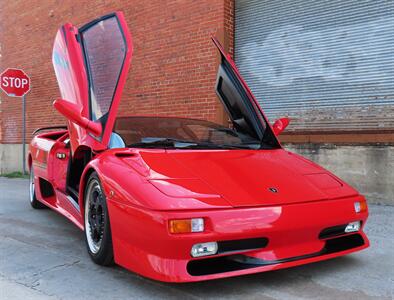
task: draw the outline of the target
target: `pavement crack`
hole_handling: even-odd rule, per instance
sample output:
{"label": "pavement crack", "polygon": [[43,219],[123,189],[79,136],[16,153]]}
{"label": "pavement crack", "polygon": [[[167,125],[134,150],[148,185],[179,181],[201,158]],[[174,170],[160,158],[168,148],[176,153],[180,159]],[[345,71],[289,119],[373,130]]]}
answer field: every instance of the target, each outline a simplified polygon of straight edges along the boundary
{"label": "pavement crack", "polygon": [[53,294],[49,293],[46,292],[38,288],[37,288],[40,284],[41,283],[35,284],[29,284],[19,280],[22,280],[20,279],[13,279],[8,277],[3,274],[0,274],[0,278],[1,277],[5,280],[16,284],[27,288],[38,292],[43,295],[50,297],[54,297],[54,299],[60,299],[59,297]]}
{"label": "pavement crack", "polygon": [[51,267],[38,272],[34,273],[30,276],[28,277],[32,277],[39,276],[45,273],[58,269],[71,267],[81,262],[79,261],[81,260],[77,260],[70,263],[65,263],[57,265]]}
{"label": "pavement crack", "polygon": [[[52,253],[57,253],[55,254],[59,255],[58,252],[59,249],[57,248],[42,244],[33,243],[14,236],[8,235],[2,235],[4,236],[0,236],[1,238],[8,239],[22,243],[30,246],[35,247],[46,250]],[[67,255],[63,253],[60,255],[63,257],[74,259],[76,258],[76,256],[68,255]]]}
{"label": "pavement crack", "polygon": [[54,296],[54,294],[48,294],[39,289],[41,276],[42,275],[48,272],[59,269],[72,267],[80,262],[80,260],[77,260],[70,263],[65,263],[57,265],[51,267],[35,273],[30,276],[25,278],[26,279],[31,278],[35,278],[29,285],[25,285],[32,289],[34,289],[43,293],[49,296]]}

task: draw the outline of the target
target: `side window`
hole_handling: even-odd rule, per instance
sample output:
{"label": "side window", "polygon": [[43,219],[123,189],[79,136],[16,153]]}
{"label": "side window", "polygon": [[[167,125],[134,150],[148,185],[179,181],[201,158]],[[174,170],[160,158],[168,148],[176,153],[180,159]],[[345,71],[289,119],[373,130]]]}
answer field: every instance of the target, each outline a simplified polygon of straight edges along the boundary
{"label": "side window", "polygon": [[80,30],[88,73],[89,78],[90,108],[91,119],[95,121],[103,117],[109,112],[118,81],[125,57],[126,51],[126,46],[124,38],[116,16],[112,16],[91,25],[87,25]]}

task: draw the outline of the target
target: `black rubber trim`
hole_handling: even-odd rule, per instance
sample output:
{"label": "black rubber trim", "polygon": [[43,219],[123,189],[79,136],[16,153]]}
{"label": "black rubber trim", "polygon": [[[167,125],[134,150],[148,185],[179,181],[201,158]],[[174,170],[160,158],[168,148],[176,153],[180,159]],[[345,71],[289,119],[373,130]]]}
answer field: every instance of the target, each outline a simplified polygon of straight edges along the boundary
{"label": "black rubber trim", "polygon": [[341,235],[345,234],[345,229],[347,225],[348,224],[342,224],[344,225],[339,225],[331,227],[326,228],[321,231],[319,235],[319,239],[324,239]]}
{"label": "black rubber trim", "polygon": [[215,274],[227,272],[247,269],[270,265],[289,262],[330,254],[355,248],[364,245],[364,240],[359,233],[331,239],[325,241],[325,245],[321,251],[315,253],[287,258],[278,260],[264,260],[257,258],[239,254],[219,257],[208,258],[190,261],[187,265],[187,270],[190,275],[195,276],[199,276]]}
{"label": "black rubber trim", "polygon": [[39,128],[32,132],[32,135],[34,135],[39,132],[42,131],[46,130],[61,129],[67,130],[67,126],[60,125],[58,126],[53,126],[43,127]]}
{"label": "black rubber trim", "polygon": [[79,28],[79,31],[84,31],[88,29],[98,23],[104,20],[114,17],[116,17],[116,12],[111,12],[113,13],[110,13],[95,19],[90,21]]}
{"label": "black rubber trim", "polygon": [[39,178],[39,184],[42,197],[47,198],[53,196],[54,196],[54,190],[52,184],[46,180],[42,178]]}
{"label": "black rubber trim", "polygon": [[226,241],[222,241],[218,242],[218,254],[232,252],[244,251],[248,251],[256,249],[260,249],[266,247],[268,243],[268,239],[266,238],[252,238],[250,239],[232,240]]}

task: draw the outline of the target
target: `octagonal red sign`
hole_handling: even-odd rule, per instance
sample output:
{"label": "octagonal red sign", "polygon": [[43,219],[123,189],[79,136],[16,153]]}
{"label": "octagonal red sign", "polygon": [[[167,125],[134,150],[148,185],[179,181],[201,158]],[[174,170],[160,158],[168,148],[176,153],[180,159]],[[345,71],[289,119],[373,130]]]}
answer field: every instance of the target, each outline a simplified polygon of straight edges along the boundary
{"label": "octagonal red sign", "polygon": [[11,68],[7,68],[0,76],[0,87],[8,96],[17,97],[21,97],[30,91],[30,79],[24,71],[19,69]]}

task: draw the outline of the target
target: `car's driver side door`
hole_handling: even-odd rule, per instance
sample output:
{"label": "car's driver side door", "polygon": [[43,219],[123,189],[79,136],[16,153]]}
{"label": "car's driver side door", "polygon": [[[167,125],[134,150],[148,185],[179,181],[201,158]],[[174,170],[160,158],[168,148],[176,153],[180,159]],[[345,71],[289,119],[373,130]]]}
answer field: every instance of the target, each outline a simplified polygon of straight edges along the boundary
{"label": "car's driver side door", "polygon": [[68,126],[70,137],[72,156],[80,146],[86,146],[95,151],[106,149],[109,143],[124,85],[131,61],[132,51],[132,40],[124,16],[120,11],[92,21],[78,29],[70,23],[63,25],[59,30],[56,37],[53,50],[53,63],[63,102],[56,103],[60,106],[70,106],[78,112],[78,117],[100,129],[95,132],[90,131],[72,118],[68,118]]}

